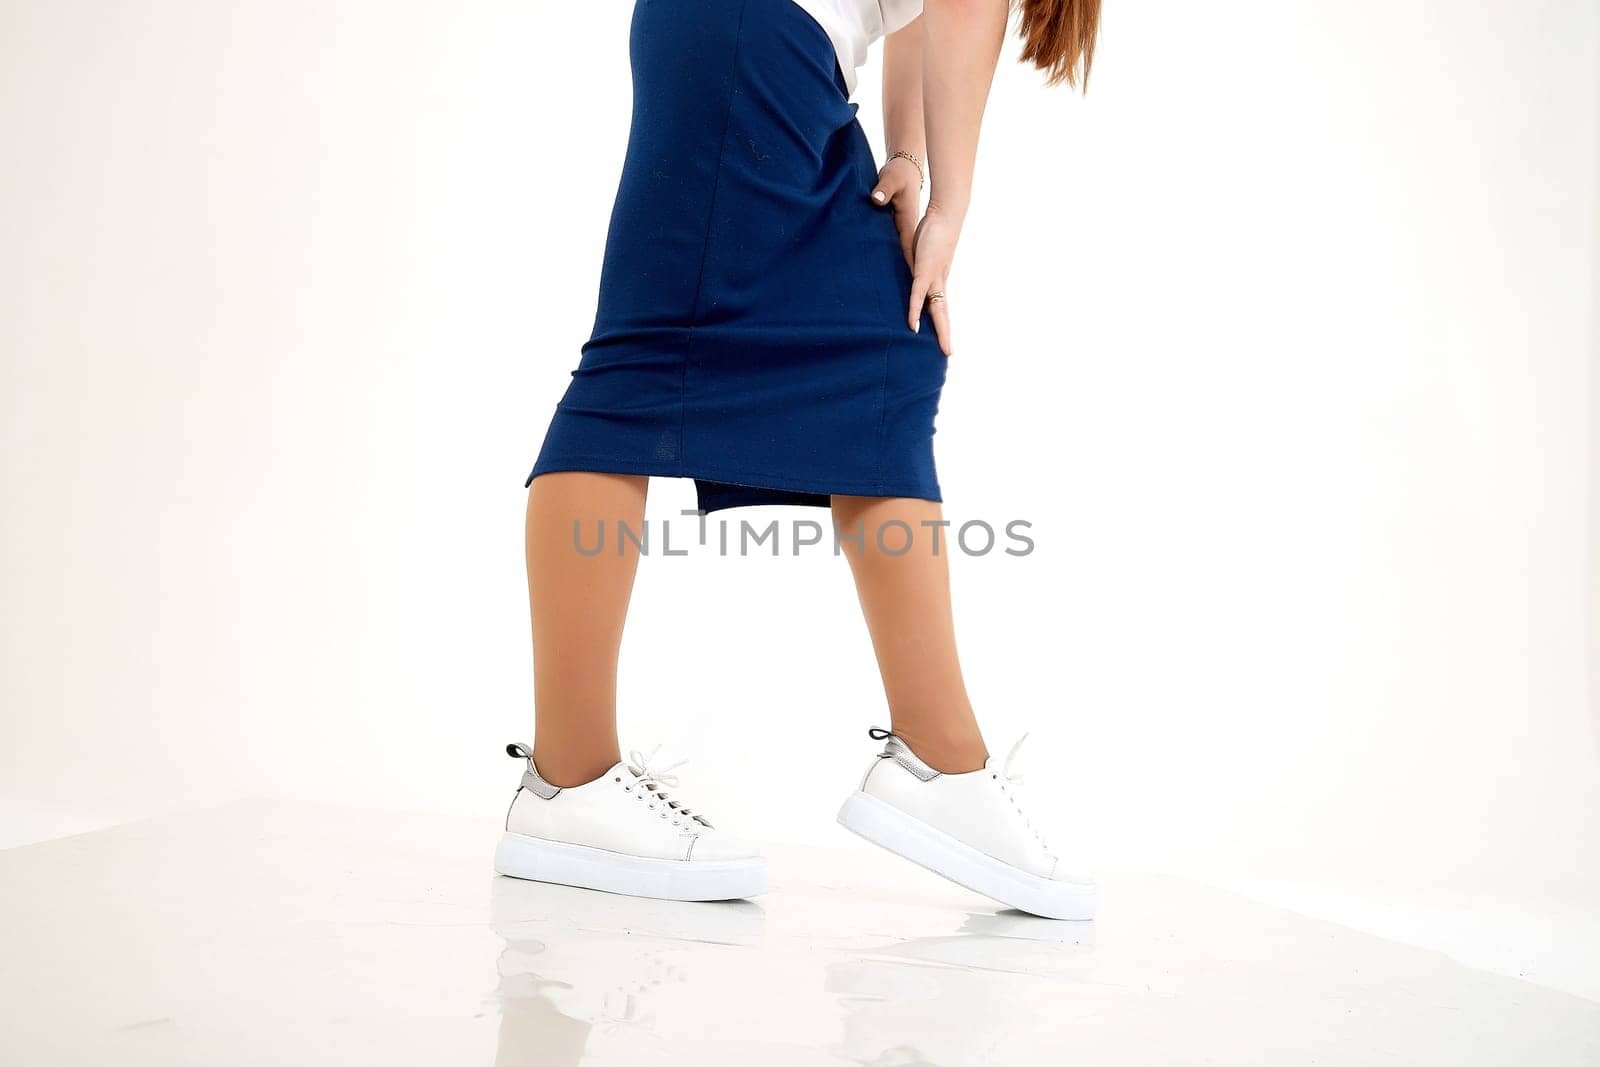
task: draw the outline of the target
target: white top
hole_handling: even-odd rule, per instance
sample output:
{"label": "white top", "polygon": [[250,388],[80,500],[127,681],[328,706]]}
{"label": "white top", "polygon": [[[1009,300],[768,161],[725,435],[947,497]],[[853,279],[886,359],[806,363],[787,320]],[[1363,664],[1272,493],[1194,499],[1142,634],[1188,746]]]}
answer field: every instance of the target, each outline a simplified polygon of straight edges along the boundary
{"label": "white top", "polygon": [[857,71],[866,61],[870,45],[877,40],[904,27],[921,13],[924,0],[795,0],[823,29],[834,45],[839,65],[852,95],[856,87]]}

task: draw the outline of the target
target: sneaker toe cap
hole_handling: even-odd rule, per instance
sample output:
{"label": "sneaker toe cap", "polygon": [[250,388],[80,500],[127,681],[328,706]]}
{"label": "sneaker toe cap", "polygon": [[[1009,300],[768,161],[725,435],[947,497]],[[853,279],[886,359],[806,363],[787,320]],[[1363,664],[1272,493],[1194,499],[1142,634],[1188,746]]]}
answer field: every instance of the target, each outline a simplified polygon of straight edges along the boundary
{"label": "sneaker toe cap", "polygon": [[1092,888],[1097,884],[1097,880],[1091,872],[1081,866],[1059,858],[1053,858],[1050,871],[1047,877],[1054,881],[1071,884],[1079,885]]}
{"label": "sneaker toe cap", "polygon": [[739,837],[719,830],[710,830],[699,835],[690,852],[690,860],[695,861],[728,861],[760,858],[760,850],[755,844]]}

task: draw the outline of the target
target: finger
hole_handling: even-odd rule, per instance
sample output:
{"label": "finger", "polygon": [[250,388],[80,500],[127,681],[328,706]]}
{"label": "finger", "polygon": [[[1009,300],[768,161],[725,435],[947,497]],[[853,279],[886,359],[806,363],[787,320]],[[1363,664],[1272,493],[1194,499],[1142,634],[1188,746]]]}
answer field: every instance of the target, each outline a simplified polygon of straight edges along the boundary
{"label": "finger", "polygon": [[915,276],[913,280],[908,316],[908,323],[913,332],[919,332],[921,314],[927,294],[931,284],[931,279],[926,276]]}
{"label": "finger", "polygon": [[904,199],[901,194],[905,185],[892,174],[881,174],[869,197],[875,205],[882,207],[892,203],[899,207],[899,201]]}
{"label": "finger", "polygon": [[953,353],[953,348],[948,303],[948,299],[930,302],[929,307],[930,314],[941,350],[946,357],[950,357]]}
{"label": "finger", "polygon": [[894,204],[895,222],[901,245],[908,267],[914,267],[914,243],[916,227],[918,222],[917,211],[917,204],[908,197],[897,197]]}

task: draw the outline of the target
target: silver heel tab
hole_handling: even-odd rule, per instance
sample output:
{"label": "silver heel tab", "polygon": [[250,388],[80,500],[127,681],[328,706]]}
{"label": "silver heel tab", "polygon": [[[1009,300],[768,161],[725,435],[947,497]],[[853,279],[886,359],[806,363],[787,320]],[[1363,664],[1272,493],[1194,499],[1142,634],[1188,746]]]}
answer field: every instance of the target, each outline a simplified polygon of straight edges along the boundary
{"label": "silver heel tab", "polygon": [[875,740],[885,741],[885,746],[878,758],[893,760],[919,780],[925,782],[937,777],[940,773],[928,765],[913,753],[909,747],[900,737],[885,729],[874,727],[869,729],[869,737]]}
{"label": "silver heel tab", "polygon": [[520,788],[527,790],[541,799],[547,800],[552,799],[560,792],[560,787],[553,786],[540,776],[533,762],[533,753],[531,747],[513,742],[506,746],[507,756],[524,760],[526,764]]}

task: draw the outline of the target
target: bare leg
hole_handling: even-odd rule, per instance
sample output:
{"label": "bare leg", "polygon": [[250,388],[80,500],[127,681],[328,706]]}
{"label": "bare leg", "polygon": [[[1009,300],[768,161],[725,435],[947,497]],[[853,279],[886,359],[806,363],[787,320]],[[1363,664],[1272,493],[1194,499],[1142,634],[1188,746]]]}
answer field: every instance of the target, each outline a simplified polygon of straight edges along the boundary
{"label": "bare leg", "polygon": [[[541,474],[529,490],[526,526],[526,552],[535,667],[535,762],[542,776],[556,786],[574,786],[594,780],[620,759],[615,718],[618,653],[639,557],[633,543],[619,539],[619,524],[626,523],[636,534],[641,533],[648,482],[645,477],[579,472]],[[603,548],[593,551],[603,530]]]}
{"label": "bare leg", "polygon": [[[948,530],[921,525],[943,519],[940,504],[919,499],[836,496],[832,497],[833,516],[843,536],[864,535],[859,542],[844,542],[874,647],[889,706],[893,731],[921,758],[940,772],[960,773],[981,768],[988,755],[963,681],[956,647],[948,572]],[[910,550],[895,555],[906,543],[907,529],[912,535]],[[938,555],[934,555],[932,534],[940,534]]]}

